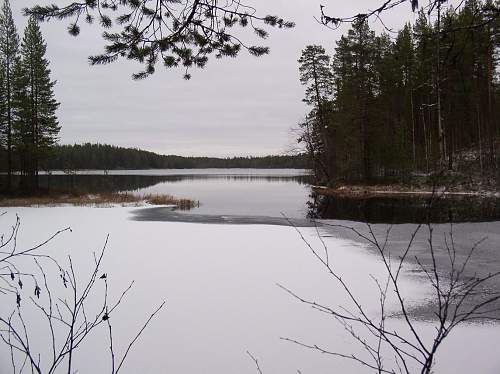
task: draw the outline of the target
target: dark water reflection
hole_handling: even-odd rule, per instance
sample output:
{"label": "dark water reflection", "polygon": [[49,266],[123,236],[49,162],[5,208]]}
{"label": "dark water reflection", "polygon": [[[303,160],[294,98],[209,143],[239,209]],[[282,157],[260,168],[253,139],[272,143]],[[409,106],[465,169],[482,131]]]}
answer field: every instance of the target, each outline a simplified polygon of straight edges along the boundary
{"label": "dark water reflection", "polygon": [[500,220],[500,199],[494,197],[490,198],[467,196],[441,198],[434,200],[431,205],[428,198],[413,197],[409,198],[374,197],[366,198],[353,198],[322,196],[312,192],[309,204],[309,217],[315,218],[360,221],[372,223],[425,223],[429,221],[433,223],[464,222],[483,222]]}
{"label": "dark water reflection", "polygon": [[307,185],[309,176],[305,175],[276,176],[264,175],[266,176],[253,175],[210,175],[206,174],[192,175],[91,175],[74,174],[72,175],[40,175],[40,188],[57,191],[88,193],[109,192],[135,192],[147,188],[162,184],[168,184],[184,182],[190,182],[217,181],[221,183],[229,183],[233,182],[244,183],[252,183],[259,182]]}

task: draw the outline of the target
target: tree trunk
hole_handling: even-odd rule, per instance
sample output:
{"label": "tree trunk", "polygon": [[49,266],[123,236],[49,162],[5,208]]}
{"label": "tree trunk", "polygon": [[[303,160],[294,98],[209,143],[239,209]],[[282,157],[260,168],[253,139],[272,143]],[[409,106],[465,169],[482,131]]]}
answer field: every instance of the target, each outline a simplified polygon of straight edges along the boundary
{"label": "tree trunk", "polygon": [[440,59],[441,54],[440,51],[441,45],[440,41],[441,37],[441,2],[438,2],[437,9],[438,7],[437,33],[437,66],[436,70],[437,74],[436,79],[437,101],[438,123],[438,139],[440,155],[440,166],[443,167],[446,157],[446,145],[445,134],[442,119],[441,96],[441,63]]}
{"label": "tree trunk", "polygon": [[7,192],[10,193],[12,192],[12,114],[11,91],[11,85],[10,66],[10,62],[8,57],[7,60],[6,72],[7,94],[7,175]]}
{"label": "tree trunk", "polygon": [[411,84],[410,87],[410,100],[411,112],[412,132],[412,146],[413,166],[413,170],[417,169],[416,168],[416,150],[415,129],[415,122],[414,107],[413,88]]}

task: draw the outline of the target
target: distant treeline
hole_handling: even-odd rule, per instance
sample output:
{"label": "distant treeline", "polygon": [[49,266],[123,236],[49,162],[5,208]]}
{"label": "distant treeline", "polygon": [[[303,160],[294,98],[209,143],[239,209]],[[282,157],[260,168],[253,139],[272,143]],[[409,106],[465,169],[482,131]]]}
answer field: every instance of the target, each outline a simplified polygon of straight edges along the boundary
{"label": "distant treeline", "polygon": [[43,170],[67,170],[100,169],[108,170],[115,169],[176,169],[201,168],[309,168],[309,161],[307,155],[280,155],[260,157],[243,157],[223,158],[201,157],[185,157],[173,155],[162,155],[152,152],[131,148],[126,148],[103,144],[88,144],[58,145],[53,148],[51,156],[43,163]]}

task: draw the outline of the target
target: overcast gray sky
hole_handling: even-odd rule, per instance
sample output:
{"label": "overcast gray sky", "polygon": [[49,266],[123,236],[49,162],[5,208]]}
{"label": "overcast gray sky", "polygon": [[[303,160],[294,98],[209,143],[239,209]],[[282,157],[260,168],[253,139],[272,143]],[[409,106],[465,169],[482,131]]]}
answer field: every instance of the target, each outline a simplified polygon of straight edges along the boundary
{"label": "overcast gray sky", "polygon": [[[224,156],[278,154],[286,151],[293,140],[289,130],[307,114],[307,107],[302,103],[303,89],[298,80],[298,59],[303,48],[308,44],[321,44],[331,53],[343,30],[331,31],[318,24],[313,17],[318,16],[320,3],[327,5],[330,13],[341,16],[354,14],[378,4],[379,0],[249,0],[245,2],[255,6],[261,14],[277,14],[298,24],[293,30],[273,30],[265,44],[271,47],[271,55],[258,58],[243,53],[236,59],[210,60],[205,70],[192,70],[193,76],[190,81],[184,81],[181,70],[166,71],[162,66],[158,66],[157,73],[144,81],[132,81],[130,75],[142,66],[123,60],[106,66],[90,67],[87,61],[89,55],[101,52],[103,43],[100,37],[101,28],[82,25],[81,35],[75,38],[66,33],[68,22],[55,22],[41,24],[48,46],[48,56],[51,62],[52,77],[58,81],[55,91],[61,105],[58,115],[62,126],[61,143],[97,142],[140,148],[166,154]],[[26,23],[20,12],[23,7],[58,2],[54,0],[11,0],[20,35]],[[408,8],[404,7],[386,17],[387,24],[398,27],[406,20],[413,19]]]}

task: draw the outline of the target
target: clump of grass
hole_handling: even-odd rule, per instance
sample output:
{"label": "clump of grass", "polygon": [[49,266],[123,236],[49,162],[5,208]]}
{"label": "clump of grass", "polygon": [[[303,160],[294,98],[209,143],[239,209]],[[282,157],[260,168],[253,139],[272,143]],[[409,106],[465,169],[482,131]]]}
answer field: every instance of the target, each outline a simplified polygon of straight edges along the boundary
{"label": "clump of grass", "polygon": [[45,206],[59,206],[63,205],[84,206],[94,206],[98,207],[118,205],[125,206],[139,206],[145,203],[153,205],[165,205],[174,206],[178,209],[183,210],[188,210],[200,205],[199,202],[193,200],[176,198],[170,195],[153,194],[143,195],[137,195],[129,193],[105,192],[94,194],[78,194],[54,193],[45,195],[35,196],[5,197],[0,197],[0,206],[5,207],[22,207]]}
{"label": "clump of grass", "polygon": [[153,195],[144,195],[142,199],[146,202],[152,205],[176,205],[177,209],[184,210],[189,210],[195,207],[199,206],[199,202],[193,200],[187,199],[182,199],[176,198],[170,195],[161,195],[157,194]]}

